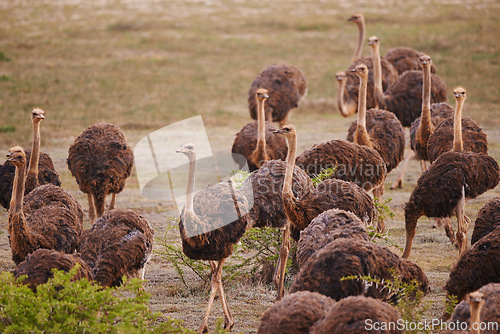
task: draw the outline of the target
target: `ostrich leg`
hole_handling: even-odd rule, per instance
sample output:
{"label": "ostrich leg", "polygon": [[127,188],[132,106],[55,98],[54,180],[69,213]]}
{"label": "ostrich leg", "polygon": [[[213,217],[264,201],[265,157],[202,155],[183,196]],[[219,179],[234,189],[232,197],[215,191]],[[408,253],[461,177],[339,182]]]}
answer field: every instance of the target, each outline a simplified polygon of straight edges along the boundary
{"label": "ostrich leg", "polygon": [[232,328],[231,321],[234,325],[231,314],[226,314],[226,311],[229,311],[227,307],[227,301],[226,303],[226,307],[224,307],[224,303],[226,300],[222,289],[220,289],[222,277],[222,267],[225,259],[221,259],[223,260],[218,261],[216,266],[211,260],[210,263],[211,267],[216,270],[212,270],[211,285],[211,290],[209,300],[203,321],[203,322],[199,329],[198,333],[204,333],[208,332],[208,320],[209,316],[217,290],[222,291],[221,296],[221,302],[223,299],[223,307],[225,319],[225,325],[231,325]]}
{"label": "ostrich leg", "polygon": [[465,206],[465,191],[466,190],[462,189],[462,197],[456,208],[457,226],[458,224],[456,236],[459,252],[459,256],[462,256],[467,249],[467,230],[468,220],[470,221],[470,219],[466,219],[465,218],[464,210]]}
{"label": "ostrich leg", "polygon": [[410,150],[408,154],[406,156],[404,161],[399,175],[398,176],[397,180],[391,185],[391,189],[403,188],[402,187],[403,180],[404,178],[404,174],[408,164],[410,160],[414,157],[415,157],[415,152],[412,150]]}
{"label": "ostrich leg", "polygon": [[89,216],[91,224],[92,224],[95,222],[96,216],[95,206],[94,204],[93,195],[89,193],[88,195],[89,211]]}
{"label": "ostrich leg", "polygon": [[286,227],[283,231],[282,236],[282,241],[280,249],[280,254],[273,278],[274,283],[277,288],[277,301],[284,297],[284,279],[289,252],[290,246],[290,221],[287,221]]}
{"label": "ostrich leg", "polygon": [[112,193],[111,201],[108,209],[108,212],[112,210],[113,208],[114,210],[116,199],[116,193]]}

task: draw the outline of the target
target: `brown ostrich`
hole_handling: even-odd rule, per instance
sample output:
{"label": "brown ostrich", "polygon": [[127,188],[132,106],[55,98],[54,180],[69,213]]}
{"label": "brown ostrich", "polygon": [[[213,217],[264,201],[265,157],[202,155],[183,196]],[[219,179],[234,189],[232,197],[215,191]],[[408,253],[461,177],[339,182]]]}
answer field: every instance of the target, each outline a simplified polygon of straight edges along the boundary
{"label": "brown ostrich", "polygon": [[330,209],[320,214],[312,220],[310,224],[305,229],[300,232],[300,237],[297,246],[296,258],[299,268],[303,267],[308,259],[317,251],[332,241],[341,238],[359,239],[368,241],[369,239],[365,225],[356,215],[351,212],[339,209]]}
{"label": "brown ostrich", "polygon": [[362,295],[397,302],[401,291],[391,290],[386,286],[367,282],[357,279],[341,280],[344,276],[368,276],[381,281],[393,280],[395,276],[399,276],[402,282],[409,283],[415,280],[421,290],[426,294],[429,290],[429,281],[421,269],[415,264],[409,261],[403,261],[387,248],[370,241],[356,239],[340,238],[332,241],[312,255],[308,261],[301,267],[292,284],[290,291],[292,293],[305,290],[318,292],[337,300],[350,296]]}
{"label": "brown ostrich", "polygon": [[82,241],[78,249],[80,258],[91,268],[93,279],[103,287],[119,286],[122,282],[122,277],[125,275],[131,278],[137,278],[144,279],[145,266],[152,254],[154,232],[147,220],[140,215],[130,210],[114,209],[99,217],[94,224],[83,232]]}
{"label": "brown ostrich", "polygon": [[225,181],[205,188],[194,195],[196,160],[196,145],[188,142],[176,151],[187,156],[189,160],[186,200],[186,205],[182,212],[179,227],[184,254],[194,260],[208,260],[212,268],[211,291],[208,304],[203,321],[198,332],[206,332],[208,328],[208,319],[217,290],[219,293],[224,314],[224,327],[230,330],[233,326],[234,322],[227,303],[222,284],[222,268],[225,261],[232,253],[234,244],[238,242],[246,230],[251,227],[247,223],[247,219],[245,214],[248,210],[248,203],[245,197],[235,189],[231,181]]}
{"label": "brown ostrich", "polygon": [[257,101],[257,121],[251,122],[244,126],[236,135],[231,151],[234,159],[241,170],[247,163],[250,172],[259,168],[265,161],[274,160],[285,160],[287,151],[286,142],[284,139],[273,135],[273,132],[276,128],[269,122],[265,122],[265,102],[269,97],[267,89],[260,89],[256,90],[255,97]]}
{"label": "brown ostrich", "polygon": [[[453,91],[456,102],[454,117],[449,117],[440,123],[429,137],[427,149],[429,160],[431,162],[435,161],[439,156],[445,152],[455,149],[487,154],[488,145],[487,140],[487,136],[477,124],[475,121],[468,117],[462,117],[463,106],[466,98],[466,92],[464,88],[459,87]],[[461,142],[455,141],[457,131],[461,133]],[[455,147],[455,145],[460,145],[460,147]]]}
{"label": "brown ostrich", "polygon": [[70,146],[67,161],[68,166],[72,174],[76,179],[81,191],[87,194],[89,203],[89,215],[91,223],[94,223],[95,219],[104,214],[106,196],[112,193],[112,198],[109,206],[109,210],[114,209],[116,194],[122,191],[125,185],[126,180],[130,175],[133,163],[133,151],[128,145],[125,137],[118,126],[106,123],[96,123],[87,128],[75,139],[74,143]]}
{"label": "brown ostrich", "polygon": [[88,265],[79,257],[72,254],[68,254],[53,250],[45,249],[38,249],[27,256],[22,262],[18,264],[14,271],[14,276],[18,278],[24,275],[27,277],[23,280],[23,284],[29,285],[32,290],[36,291],[36,287],[41,284],[47,283],[48,280],[53,277],[52,269],[55,269],[68,272],[78,263],[79,267],[73,279],[78,280],[84,278],[92,281],[92,272]]}
{"label": "brown ostrich", "polygon": [[300,101],[304,98],[307,93],[307,83],[303,72],[296,67],[291,65],[280,64],[276,64],[267,67],[254,79],[250,86],[248,94],[248,104],[251,118],[256,120],[258,111],[255,96],[258,89],[263,88],[268,90],[270,96],[266,108],[266,121],[273,122],[279,122],[280,126],[288,123],[291,110],[298,107]]}
{"label": "brown ostrich", "polygon": [[[407,71],[416,70],[421,70],[420,61],[419,62],[420,57],[424,55],[424,53],[411,48],[405,47],[398,47],[389,50],[384,57],[388,61],[395,67],[400,75]],[[433,63],[432,65],[431,63],[430,68],[431,73],[436,73],[436,69]]]}
{"label": "brown ostrich", "polygon": [[[47,153],[40,152],[40,126],[43,119],[45,119],[45,113],[42,109],[35,108],[31,113],[32,120],[33,138],[32,148],[24,150],[27,157],[27,163],[28,169],[25,188],[25,195],[32,191],[36,186],[50,183],[60,187],[61,182],[58,174],[54,167],[52,160]],[[9,209],[11,199],[12,189],[15,172],[15,166],[7,161],[4,165],[0,165],[0,204],[7,209]]]}
{"label": "brown ostrich", "polygon": [[[457,122],[454,134],[453,150],[442,154],[420,177],[405,207],[406,243],[403,257],[407,258],[410,253],[418,218],[424,215],[430,218],[447,218],[454,214],[457,218],[458,231],[455,233],[460,255],[467,249],[467,231],[470,225],[470,220],[464,213],[465,204],[466,200],[475,198],[490,189],[495,188],[499,181],[499,167],[496,161],[486,154],[463,151],[462,134],[460,130],[461,122]],[[456,99],[460,100],[465,93],[463,88],[454,89]],[[461,111],[457,108],[457,114]]]}
{"label": "brown ostrich", "polygon": [[[480,288],[479,290],[469,293],[466,298],[457,305],[448,323],[467,323],[470,333],[481,333],[477,330],[481,327],[471,324],[476,323],[494,324],[500,317],[500,310],[498,306],[500,303],[500,283],[490,283]],[[480,332],[484,334],[489,333],[494,334],[498,333],[498,328],[491,328]],[[439,333],[445,334],[462,333],[464,331],[454,330],[446,330]]]}
{"label": "brown ostrich", "polygon": [[268,308],[264,313],[261,319],[259,327],[257,331],[258,334],[306,334],[310,333],[310,328],[335,304],[335,300],[316,292],[304,291],[300,291],[295,293],[287,295],[280,301]]}
{"label": "brown ostrich", "polygon": [[450,295],[456,296],[459,301],[464,299],[467,294],[476,290],[489,283],[500,283],[500,227],[496,227],[493,231],[480,239],[475,243],[466,251],[462,255],[452,268],[448,279],[445,285],[445,291]]}
{"label": "brown ostrich", "polygon": [[[404,333],[404,330],[397,326],[401,316],[400,312],[391,305],[382,301],[373,298],[360,296],[350,296],[339,301],[329,308],[325,315],[312,326],[309,333],[314,334],[321,334],[325,333],[336,334],[352,333],[353,334],[369,333],[373,331],[375,333],[388,333],[393,334],[400,333]],[[388,329],[379,329],[385,325]]]}
{"label": "brown ostrich", "polygon": [[36,188],[24,198],[26,167],[26,155],[21,147],[16,146],[9,150],[8,161],[15,165],[16,171],[9,213],[8,231],[13,260],[17,265],[24,260],[27,255],[40,248],[52,249],[67,253],[73,253],[79,244],[83,228],[83,211],[75,198],[68,192],[57,186],[47,184]]}
{"label": "brown ostrich", "polygon": [[[363,64],[359,64],[353,71],[360,79],[358,110],[357,121],[353,122],[348,131],[347,140],[357,144],[374,148],[380,155],[383,159],[386,165],[388,173],[398,166],[403,158],[405,146],[405,137],[403,128],[400,122],[394,114],[386,110],[374,109],[366,110],[366,97],[368,77],[368,68]],[[384,192],[384,185],[382,184],[379,188],[375,188],[373,192],[374,196],[381,199]],[[384,227],[382,223],[378,230],[384,231]]]}
{"label": "brown ostrich", "polygon": [[361,58],[364,40],[365,38],[365,22],[364,15],[361,13],[357,13],[353,15],[347,20],[356,24],[358,28],[358,40],[357,42],[355,51],[352,59],[352,63],[356,62],[359,58]]}
{"label": "brown ostrich", "polygon": [[490,200],[483,206],[479,212],[475,222],[473,231],[471,239],[471,244],[475,243],[483,237],[492,232],[496,227],[500,226],[500,197],[495,197]]}

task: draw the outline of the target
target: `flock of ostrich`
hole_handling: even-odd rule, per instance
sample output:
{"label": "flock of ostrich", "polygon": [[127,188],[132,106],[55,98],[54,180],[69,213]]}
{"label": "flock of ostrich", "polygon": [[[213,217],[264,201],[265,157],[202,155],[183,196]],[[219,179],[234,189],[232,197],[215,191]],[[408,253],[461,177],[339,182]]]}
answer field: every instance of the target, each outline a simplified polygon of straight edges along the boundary
{"label": "flock of ostrich", "polygon": [[[399,278],[403,283],[414,284],[425,294],[431,290],[429,280],[419,265],[409,259],[418,220],[422,215],[434,219],[437,226],[443,226],[450,240],[458,249],[458,259],[450,271],[444,290],[460,300],[453,314],[443,314],[443,319],[468,322],[471,333],[477,333],[475,323],[500,321],[500,197],[493,198],[481,209],[475,222],[470,247],[467,235],[472,223],[464,212],[465,203],[496,187],[500,178],[499,164],[487,154],[487,136],[473,119],[461,116],[467,93],[461,86],[453,90],[454,106],[447,104],[447,89],[429,55],[409,48],[396,48],[381,57],[378,37],[368,38],[372,57],[360,57],[366,34],[363,14],[357,14],[348,19],[359,27],[359,39],[350,68],[336,74],[338,110],[344,117],[356,115],[356,119],[346,132],[346,140],[337,139],[319,142],[303,152],[297,153],[298,134],[289,117],[307,93],[307,83],[302,71],[292,65],[278,64],[265,68],[250,85],[248,103],[251,121],[236,133],[231,152],[238,166],[251,172],[239,188],[230,177],[195,193],[196,143],[186,143],[176,151],[186,156],[189,162],[185,207],[180,215],[179,230],[184,254],[192,259],[209,261],[212,271],[209,301],[198,332],[207,332],[209,317],[217,292],[224,312],[224,327],[230,330],[235,323],[223,289],[222,272],[224,263],[248,228],[270,227],[282,230],[282,241],[273,279],[278,299],[262,316],[258,333],[365,333],[367,318],[374,322],[396,322],[402,315],[393,307],[402,297],[402,291],[392,291],[379,284],[368,284],[362,280],[342,280],[348,276],[370,276],[377,280],[390,281]],[[81,191],[87,193],[91,226],[84,230],[82,206],[71,193],[63,189],[57,172],[49,155],[40,151],[40,126],[45,117],[43,109],[32,110],[33,139],[32,148],[12,147],[0,169],[0,204],[8,210],[8,231],[15,276],[27,275],[25,282],[33,289],[50,278],[52,268],[68,271],[76,264],[80,264],[76,279],[86,278],[107,287],[120,286],[123,276],[143,278],[145,266],[152,255],[154,232],[145,218],[130,210],[115,208],[115,198],[124,188],[133,166],[133,153],[118,125],[97,122],[84,130],[69,148],[67,164]],[[422,173],[405,206],[406,244],[402,256],[370,240],[366,227],[373,226],[382,233],[385,228],[384,220],[376,219],[375,201],[383,199],[386,175],[402,164],[401,172],[392,188],[402,187],[406,165],[415,157],[421,163]],[[299,269],[287,294],[284,287],[285,270],[290,248],[290,237],[297,241],[296,259]],[[405,157],[405,128],[409,128],[411,152]],[[326,177],[315,185],[310,178],[326,172]],[[237,213],[229,225],[221,221],[231,212]],[[450,219],[456,217],[458,230],[454,233]],[[112,198],[106,209],[105,201],[108,195]],[[400,333],[403,329],[386,332]]]}

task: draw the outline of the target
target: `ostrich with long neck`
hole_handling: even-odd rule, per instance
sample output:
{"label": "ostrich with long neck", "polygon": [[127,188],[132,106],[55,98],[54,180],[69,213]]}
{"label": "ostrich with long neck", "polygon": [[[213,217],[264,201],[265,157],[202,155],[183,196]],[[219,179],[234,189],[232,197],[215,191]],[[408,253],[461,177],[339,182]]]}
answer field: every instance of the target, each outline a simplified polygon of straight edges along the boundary
{"label": "ostrich with long neck", "polygon": [[497,162],[486,154],[463,151],[461,114],[466,95],[465,88],[459,87],[454,90],[454,97],[456,102],[453,149],[441,155],[420,177],[405,207],[406,246],[402,257],[409,257],[417,223],[419,217],[424,215],[430,218],[445,218],[455,214],[458,226],[456,237],[460,256],[467,250],[467,232],[471,222],[464,212],[466,200],[475,198],[490,189],[495,188],[499,181],[500,175],[500,169]]}
{"label": "ostrich with long neck", "polygon": [[253,171],[261,167],[264,162],[271,160],[284,160],[286,157],[287,149],[285,139],[271,135],[275,128],[270,122],[266,122],[265,111],[265,104],[269,97],[267,89],[259,88],[254,95],[257,102],[257,121],[248,123],[237,133],[231,151],[234,159],[241,169],[247,164],[250,171]]}
{"label": "ostrich with long neck", "polygon": [[[387,167],[387,173],[396,168],[402,159],[404,154],[405,140],[404,131],[400,122],[394,114],[384,110],[373,108],[367,111],[366,104],[366,98],[368,78],[368,69],[366,65],[361,64],[356,66],[353,71],[360,79],[357,121],[352,123],[348,131],[347,140],[352,141],[357,144],[374,148],[380,155],[383,159]],[[384,184],[373,190],[374,196],[381,200],[384,192]],[[384,222],[380,219],[378,229],[384,231]]]}
{"label": "ostrich with long neck", "polygon": [[12,197],[9,212],[9,221],[8,228],[13,261],[17,264],[23,261],[27,255],[40,248],[53,249],[67,253],[73,253],[79,244],[83,228],[83,212],[79,204],[73,196],[59,187],[49,184],[37,187],[24,198],[26,169],[26,155],[21,147],[16,146],[9,150],[8,161],[16,166]]}
{"label": "ostrich with long neck", "polygon": [[[232,329],[234,322],[227,303],[222,284],[222,268],[225,261],[231,254],[234,246],[241,238],[248,227],[246,214],[248,210],[248,204],[246,199],[238,190],[234,189],[232,182],[224,181],[205,188],[194,194],[196,163],[196,146],[189,142],[176,151],[185,155],[189,158],[186,200],[186,204],[181,216],[179,227],[184,254],[192,259],[201,260],[208,260],[212,268],[211,291],[208,304],[203,321],[200,327],[199,332],[206,332],[208,328],[208,320],[216,292],[219,292],[224,314],[224,328]],[[237,217],[230,218],[229,213],[234,213],[235,209]]]}
{"label": "ostrich with long neck", "polygon": [[358,28],[358,40],[356,46],[356,47],[352,60],[353,63],[357,61],[361,57],[363,45],[365,37],[365,22],[364,17],[362,13],[358,13],[353,15],[347,20],[356,24]]}

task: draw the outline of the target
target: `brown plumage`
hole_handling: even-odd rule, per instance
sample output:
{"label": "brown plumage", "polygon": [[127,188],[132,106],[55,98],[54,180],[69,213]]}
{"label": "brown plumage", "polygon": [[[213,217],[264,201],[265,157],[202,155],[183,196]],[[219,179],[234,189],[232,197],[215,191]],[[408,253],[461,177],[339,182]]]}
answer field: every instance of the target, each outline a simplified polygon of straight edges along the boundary
{"label": "brown plumage", "polygon": [[[47,153],[40,152],[40,126],[43,119],[45,119],[45,113],[42,109],[35,108],[31,113],[32,121],[33,137],[32,148],[25,151],[28,169],[25,184],[25,194],[27,194],[40,185],[51,183],[57,186],[62,185],[58,174],[54,167],[52,160]],[[15,172],[15,166],[7,161],[4,165],[0,165],[0,204],[7,209],[9,209]]]}
{"label": "brown plumage", "polygon": [[[406,243],[403,257],[408,257],[410,253],[418,218],[424,215],[430,218],[445,218],[456,215],[458,228],[456,235],[460,255],[467,249],[467,231],[471,221],[464,213],[465,202],[480,195],[486,191],[495,188],[499,181],[499,167],[494,159],[483,153],[478,153],[463,151],[462,133],[460,127],[461,122],[456,122],[454,132],[453,147],[452,151],[444,153],[421,175],[405,207]],[[463,88],[459,87],[454,90],[454,94],[457,104],[455,118],[460,120],[461,107],[466,93]]]}
{"label": "brown plumage", "polygon": [[[376,333],[405,333],[396,326],[401,318],[401,313],[391,305],[387,303],[369,297],[357,296],[350,296],[337,302],[325,313],[324,317],[316,322],[311,328],[310,334],[322,334],[326,333],[333,334],[361,334],[373,332]],[[390,329],[384,330],[375,330],[385,324]]]}
{"label": "brown plumage", "polygon": [[182,212],[179,227],[184,254],[193,259],[209,260],[212,269],[211,290],[208,304],[203,321],[199,329],[199,333],[208,331],[208,319],[217,290],[219,293],[224,313],[224,328],[231,329],[234,324],[225,296],[221,280],[223,263],[232,252],[234,244],[238,242],[241,237],[249,226],[247,222],[248,203],[246,198],[235,188],[231,180],[221,182],[215,185],[206,187],[194,195],[196,163],[196,145],[188,142],[176,151],[187,156],[189,160],[189,165],[187,182],[186,205]]}
{"label": "brown plumage", "polygon": [[327,179],[322,181],[314,188],[297,199],[292,190],[292,172],[295,167],[295,159],[297,143],[297,136],[296,131],[293,125],[286,125],[275,132],[286,137],[288,143],[289,149],[286,161],[287,165],[283,189],[283,202],[286,214],[290,221],[291,235],[295,240],[298,240],[300,231],[307,227],[312,220],[321,213],[333,208],[337,208],[350,211],[354,213],[368,225],[373,218],[374,213],[373,202],[367,193],[361,188],[353,183],[343,181],[336,179]]}
{"label": "brown plumage", "polygon": [[500,226],[500,197],[495,197],[490,200],[483,206],[479,212],[475,222],[473,231],[471,239],[471,244],[475,243],[483,237],[492,232],[496,227]]}
{"label": "brown plumage", "polygon": [[31,289],[36,291],[38,285],[46,283],[49,279],[53,277],[52,269],[55,269],[68,272],[78,263],[79,267],[73,279],[78,280],[84,278],[92,281],[92,274],[91,270],[85,262],[80,257],[73,255],[47,249],[39,249],[25,257],[24,261],[18,264],[14,271],[14,276],[17,278],[26,275],[26,277],[23,281],[23,283],[29,285]]}
{"label": "brown plumage", "polygon": [[391,291],[382,285],[365,283],[356,279],[341,281],[341,278],[352,275],[363,276],[370,276],[375,279],[382,280],[393,280],[393,275],[399,275],[403,282],[409,283],[416,279],[420,289],[426,294],[429,290],[429,281],[423,272],[417,265],[407,261],[403,261],[387,248],[370,241],[342,238],[332,241],[312,255],[295,277],[290,289],[290,293],[305,290],[318,292],[337,300],[350,296],[362,295],[397,302],[401,291]]}
{"label": "brown plumage", "polygon": [[[405,47],[398,47],[389,50],[386,54],[384,58],[392,64],[397,70],[400,75],[407,71],[414,70],[421,70],[419,59],[424,53],[411,48]],[[431,73],[436,73],[436,69],[433,63],[430,68]]]}
{"label": "brown plumage", "polygon": [[385,181],[387,171],[385,163],[380,155],[375,149],[368,147],[359,145],[345,140],[332,140],[320,142],[314,145],[300,154],[296,159],[296,165],[303,169],[310,177],[314,177],[326,169],[331,168],[335,169],[331,177],[355,183],[355,184],[368,191],[378,187]]}
{"label": "brown plumage", "polygon": [[451,269],[449,278],[445,285],[445,290],[447,294],[456,296],[459,301],[465,298],[466,294],[474,291],[489,283],[500,283],[500,227],[496,227],[492,232],[480,239],[469,248],[458,260]]}
{"label": "brown plumage", "polygon": [[[484,324],[498,322],[500,318],[500,308],[497,306],[500,305],[500,283],[491,283],[481,287],[480,289],[470,294],[456,306],[454,311],[448,323],[467,323],[469,331],[471,328],[471,320],[477,319]],[[490,330],[481,331],[482,334],[498,334],[498,328],[490,327]],[[445,334],[464,333],[464,331],[454,330],[439,332]],[[478,313],[474,316],[473,312]],[[478,306],[482,306],[479,309]]]}
{"label": "brown plumage", "polygon": [[246,163],[250,172],[259,168],[265,161],[274,160],[285,160],[287,151],[286,141],[282,138],[278,136],[274,136],[273,131],[277,129],[269,122],[265,122],[265,101],[269,98],[267,89],[258,89],[255,94],[255,98],[257,101],[257,121],[251,122],[247,124],[236,134],[231,151],[234,160],[242,170]]}
{"label": "brown plumage", "polygon": [[74,197],[68,192],[57,186],[50,184],[37,187],[24,198],[26,159],[24,151],[19,147],[14,147],[9,150],[8,160],[16,166],[16,170],[11,203],[9,211],[9,240],[12,252],[12,258],[17,265],[24,260],[27,255],[40,248],[53,249],[67,253],[73,253],[79,244],[83,228],[83,211]]}
{"label": "brown plumage", "polygon": [[287,295],[280,301],[268,308],[264,313],[261,319],[259,327],[257,331],[258,334],[308,334],[311,328],[318,320],[322,318],[329,308],[335,304],[334,300],[319,293],[306,291],[301,291]]}
{"label": "brown plumage", "polygon": [[339,209],[330,209],[320,214],[312,220],[310,224],[305,229],[300,232],[300,238],[297,245],[296,259],[300,268],[303,267],[307,260],[317,251],[333,240],[341,238],[369,240],[365,224],[356,215],[351,212]]}
{"label": "brown plumage", "polygon": [[144,267],[152,255],[154,231],[145,218],[130,210],[114,209],[101,216],[92,226],[84,231],[81,244],[78,250],[83,261],[91,268],[93,279],[101,285],[105,287],[117,286],[121,284],[123,275],[144,279]]}
{"label": "brown plumage", "polygon": [[112,199],[109,207],[109,211],[114,208],[116,194],[122,191],[125,185],[127,179],[130,175],[133,163],[133,151],[128,145],[125,137],[118,126],[106,123],[96,123],[87,128],[75,139],[74,143],[70,146],[67,161],[68,167],[78,183],[80,190],[88,195],[89,203],[89,214],[92,224],[95,220],[96,216],[99,217],[104,214],[105,206],[105,199],[108,194],[112,194]]}
{"label": "brown plumage", "polygon": [[268,90],[270,96],[266,107],[266,120],[270,122],[278,122],[282,125],[287,124],[289,116],[291,110],[298,107],[299,102],[303,99],[307,92],[307,83],[303,72],[294,66],[282,64],[276,64],[267,67],[254,79],[250,86],[248,93],[248,103],[250,115],[252,119],[257,119],[257,106],[255,96],[257,89],[262,88]]}

